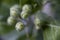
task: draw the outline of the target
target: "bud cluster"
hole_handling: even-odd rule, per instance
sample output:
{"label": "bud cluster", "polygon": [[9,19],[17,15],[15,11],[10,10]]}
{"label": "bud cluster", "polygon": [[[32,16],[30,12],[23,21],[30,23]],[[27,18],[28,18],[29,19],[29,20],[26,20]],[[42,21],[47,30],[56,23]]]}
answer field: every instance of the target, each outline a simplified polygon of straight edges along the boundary
{"label": "bud cluster", "polygon": [[[32,9],[31,5],[26,4],[22,7],[22,11],[20,11],[21,7],[20,9],[19,5],[15,5],[10,8],[10,15],[7,20],[7,23],[10,25],[15,25],[16,30],[19,31],[25,28],[23,27],[28,24],[27,23],[26,20],[24,23],[24,19],[28,17],[30,14],[32,10]],[[20,19],[20,17],[21,17],[21,18]]]}
{"label": "bud cluster", "polygon": [[[29,19],[29,17],[31,17],[32,14],[31,14],[33,10],[32,9],[35,9],[32,7],[32,5],[28,4],[23,5],[23,7],[20,8],[19,5],[15,5],[10,8],[10,16],[8,17],[7,22],[9,25],[15,25],[15,27],[18,32],[19,30],[23,30],[25,26],[29,25],[29,23],[31,22],[31,20],[29,21],[28,19]],[[34,23],[33,24],[35,24],[36,27],[36,29],[39,29],[40,28],[40,26],[42,23],[43,20],[47,18],[44,18],[45,16],[43,15],[43,12],[42,15],[40,15],[40,13],[39,12],[37,16],[35,15],[35,18],[33,18],[34,19]],[[42,18],[40,16],[42,16]],[[20,18],[20,17],[22,17]],[[32,19],[32,18],[31,19]]]}

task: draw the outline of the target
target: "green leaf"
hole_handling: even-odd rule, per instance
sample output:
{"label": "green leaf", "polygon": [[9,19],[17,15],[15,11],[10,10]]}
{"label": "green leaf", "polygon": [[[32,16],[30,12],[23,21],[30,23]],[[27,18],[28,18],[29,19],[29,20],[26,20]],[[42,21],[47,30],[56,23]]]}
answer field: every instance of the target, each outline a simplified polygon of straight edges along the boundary
{"label": "green leaf", "polygon": [[56,26],[51,26],[50,24],[50,27],[43,32],[44,34],[43,33],[44,37],[44,40],[60,40],[59,36],[60,38],[60,27],[55,25]]}

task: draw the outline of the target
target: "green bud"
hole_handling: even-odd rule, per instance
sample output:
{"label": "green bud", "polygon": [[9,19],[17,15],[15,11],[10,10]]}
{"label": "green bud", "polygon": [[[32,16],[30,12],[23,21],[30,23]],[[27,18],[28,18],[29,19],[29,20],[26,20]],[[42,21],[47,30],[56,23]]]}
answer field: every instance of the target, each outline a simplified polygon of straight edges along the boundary
{"label": "green bud", "polygon": [[22,8],[21,17],[25,19],[29,17],[27,16],[30,16],[32,12],[32,6],[27,4],[25,4]]}
{"label": "green bud", "polygon": [[36,25],[35,27],[37,30],[41,29],[39,28],[41,27]]}
{"label": "green bud", "polygon": [[15,4],[17,5],[13,5],[10,9],[10,11],[13,10],[19,10],[19,5]]}
{"label": "green bud", "polygon": [[7,23],[10,25],[15,25],[15,24],[17,21],[14,17],[10,16],[9,18],[8,16]]}
{"label": "green bud", "polygon": [[10,14],[10,16],[17,17],[19,16],[18,12],[16,11],[11,11]]}
{"label": "green bud", "polygon": [[24,24],[22,22],[18,22],[15,26],[16,30],[19,31],[23,30],[24,28]]}
{"label": "green bud", "polygon": [[29,17],[28,16],[31,14],[29,12],[23,11],[21,13],[21,17],[25,19]]}
{"label": "green bud", "polygon": [[41,22],[42,21],[38,18],[35,18],[34,22],[36,26],[37,24],[39,26]]}
{"label": "green bud", "polygon": [[20,9],[18,5],[13,5],[10,9],[10,16],[17,17],[19,14],[19,9]]}
{"label": "green bud", "polygon": [[25,4],[22,9],[24,11],[28,11],[29,13],[32,9],[32,6],[27,4]]}

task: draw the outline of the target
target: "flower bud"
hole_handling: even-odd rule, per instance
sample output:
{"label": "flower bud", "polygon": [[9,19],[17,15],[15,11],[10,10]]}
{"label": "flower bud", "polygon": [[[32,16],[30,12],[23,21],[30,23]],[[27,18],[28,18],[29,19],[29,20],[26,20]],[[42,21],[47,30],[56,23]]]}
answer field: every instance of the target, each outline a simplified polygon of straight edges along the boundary
{"label": "flower bud", "polygon": [[10,16],[17,17],[19,14],[19,9],[20,9],[18,5],[15,5],[11,7],[10,10]]}
{"label": "flower bud", "polygon": [[7,23],[10,25],[14,25],[17,21],[15,18],[10,16],[9,18],[8,16]]}
{"label": "flower bud", "polygon": [[23,11],[21,12],[21,16],[24,20],[25,19],[31,14],[29,12]]}
{"label": "flower bud", "polygon": [[17,31],[22,31],[20,30],[24,29],[24,24],[22,22],[18,22],[15,26],[15,27]]}
{"label": "flower bud", "polygon": [[40,26],[35,26],[36,30],[39,30],[40,28]]}
{"label": "flower bud", "polygon": [[32,10],[32,6],[27,4],[25,4],[22,9],[24,11],[31,11]]}
{"label": "flower bud", "polygon": [[37,25],[40,25],[40,19],[39,18],[35,18],[34,22],[36,26]]}

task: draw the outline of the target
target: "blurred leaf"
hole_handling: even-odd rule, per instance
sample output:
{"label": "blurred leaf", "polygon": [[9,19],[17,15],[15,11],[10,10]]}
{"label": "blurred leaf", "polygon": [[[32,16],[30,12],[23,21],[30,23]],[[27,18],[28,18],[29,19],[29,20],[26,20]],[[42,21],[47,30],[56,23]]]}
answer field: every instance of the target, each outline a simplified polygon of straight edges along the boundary
{"label": "blurred leaf", "polygon": [[60,27],[55,25],[56,26],[51,26],[51,27],[45,30],[43,36],[44,34],[44,40],[60,40],[59,36],[60,38]]}
{"label": "blurred leaf", "polygon": [[0,22],[0,34],[5,34],[13,30],[14,28],[14,27],[7,25],[8,24],[4,22]]}
{"label": "blurred leaf", "polygon": [[3,0],[3,3],[5,3],[9,5],[11,5],[18,4],[19,0]]}

